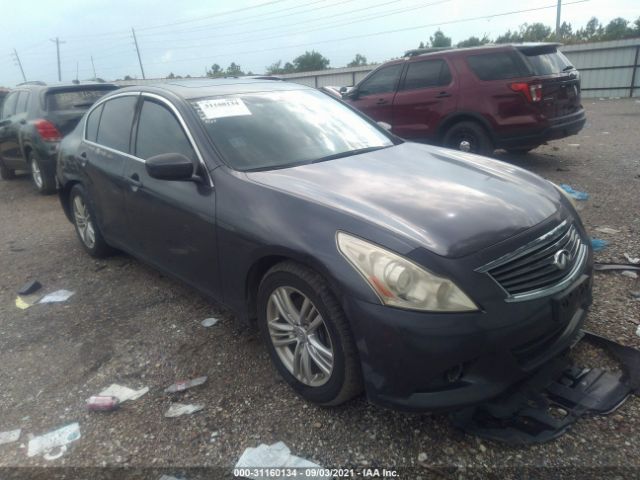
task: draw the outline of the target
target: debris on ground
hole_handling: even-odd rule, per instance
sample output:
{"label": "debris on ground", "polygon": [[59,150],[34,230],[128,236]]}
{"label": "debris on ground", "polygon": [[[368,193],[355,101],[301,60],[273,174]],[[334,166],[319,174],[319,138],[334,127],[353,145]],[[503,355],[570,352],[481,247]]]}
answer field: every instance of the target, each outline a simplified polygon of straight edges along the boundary
{"label": "debris on ground", "polygon": [[190,380],[177,382],[165,389],[165,393],[175,393],[184,391],[190,388],[204,384],[207,380],[207,376],[203,376]]}
{"label": "debris on ground", "polygon": [[20,309],[24,310],[36,304],[41,299],[40,295],[36,294],[27,295],[17,296],[15,302],[16,307]]}
{"label": "debris on ground", "polygon": [[20,438],[21,433],[21,429],[18,429],[9,431],[1,432],[0,433],[0,445],[2,445],[15,442]]}
{"label": "debris on ground", "polygon": [[91,411],[111,411],[116,410],[119,406],[119,402],[117,397],[113,396],[105,396],[97,395],[90,397],[87,401],[87,409]]}
{"label": "debris on ground", "polygon": [[608,244],[608,242],[604,240],[595,238],[591,238],[591,244],[594,251],[600,251],[604,249]]}
{"label": "debris on ground", "polygon": [[623,255],[627,261],[631,264],[640,264],[640,257],[632,257],[629,253],[625,252],[624,251]]}
{"label": "debris on ground", "polygon": [[602,233],[614,235],[615,234],[619,234],[620,232],[620,230],[615,229],[608,227],[597,227],[595,230]]}
{"label": "debris on ground", "polygon": [[638,279],[638,274],[633,271],[625,270],[621,272],[621,275],[632,279]]}
{"label": "debris on ground", "polygon": [[[290,449],[282,442],[278,442],[272,445],[261,444],[255,448],[248,448],[245,450],[235,466],[236,469],[269,468],[304,469],[309,468],[318,469],[322,472],[322,467],[308,460],[292,455]],[[315,478],[328,480],[332,478],[330,475],[313,477]],[[299,478],[306,478],[303,471],[301,470]],[[250,476],[251,479],[263,478]],[[298,478],[297,476],[292,478]]]}
{"label": "debris on ground", "polygon": [[[77,422],[50,432],[41,436],[35,437],[29,440],[27,457],[31,457],[43,454],[45,459],[50,460],[54,460],[61,457],[67,450],[67,445],[81,438],[80,428]],[[58,452],[53,453],[57,448]]]}
{"label": "debris on ground", "polygon": [[62,289],[60,290],[56,291],[46,295],[38,303],[53,303],[64,302],[76,293],[68,290]]}
{"label": "debris on ground", "polygon": [[139,390],[135,390],[127,387],[116,384],[112,384],[111,386],[99,393],[99,396],[111,396],[116,397],[119,403],[131,400],[136,400],[141,397],[149,391],[149,387],[145,387]]}
{"label": "debris on ground", "polygon": [[17,293],[19,295],[28,295],[33,293],[41,288],[43,286],[36,280],[34,280],[27,283],[20,288]]}
{"label": "debris on ground", "polygon": [[566,184],[562,184],[559,186],[573,198],[576,200],[583,201],[588,199],[589,197],[588,193],[575,190],[570,185]]}
{"label": "debris on ground", "polygon": [[207,328],[216,325],[219,321],[219,319],[215,318],[211,317],[213,318],[208,318],[204,319],[201,323],[202,326]]}
{"label": "debris on ground", "polygon": [[634,298],[636,300],[640,300],[640,291],[631,291],[630,293],[633,299]]}
{"label": "debris on ground", "polygon": [[566,144],[570,147],[579,148],[580,146],[580,144],[576,144],[572,143],[570,144]]}
{"label": "debris on ground", "polygon": [[178,417],[183,415],[187,415],[195,413],[204,409],[204,405],[197,405],[187,404],[173,403],[164,416],[168,418],[173,418]]}

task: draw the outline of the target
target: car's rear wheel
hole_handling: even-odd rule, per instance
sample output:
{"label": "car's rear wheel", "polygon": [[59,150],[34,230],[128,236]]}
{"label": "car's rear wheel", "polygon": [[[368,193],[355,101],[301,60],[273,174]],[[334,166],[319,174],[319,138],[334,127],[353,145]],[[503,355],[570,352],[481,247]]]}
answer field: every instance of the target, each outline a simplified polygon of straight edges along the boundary
{"label": "car's rear wheel", "polygon": [[494,149],[491,140],[482,126],[476,122],[470,121],[462,121],[451,126],[445,133],[443,139],[443,144],[445,147],[471,153],[483,155],[488,155],[492,154]]}
{"label": "car's rear wheel", "polygon": [[331,406],[343,403],[362,392],[362,377],[358,355],[353,337],[342,309],[326,283],[318,274],[306,267],[293,262],[283,262],[269,270],[260,284],[258,294],[258,314],[260,328],[273,362],[284,379],[305,399],[324,406]]}
{"label": "car's rear wheel", "polygon": [[69,203],[76,232],[85,250],[92,256],[98,258],[102,258],[107,256],[112,253],[113,249],[107,244],[99,230],[95,221],[95,216],[87,200],[86,192],[81,184],[77,184],[72,187],[69,197]]}
{"label": "car's rear wheel", "polygon": [[2,160],[0,160],[0,178],[3,180],[10,180],[15,178],[15,170],[9,168],[5,166]]}
{"label": "car's rear wheel", "polygon": [[37,156],[33,152],[29,152],[28,157],[29,170],[30,170],[32,181],[38,192],[44,195],[54,193],[56,190],[55,180],[54,176],[46,173],[42,170],[41,164]]}

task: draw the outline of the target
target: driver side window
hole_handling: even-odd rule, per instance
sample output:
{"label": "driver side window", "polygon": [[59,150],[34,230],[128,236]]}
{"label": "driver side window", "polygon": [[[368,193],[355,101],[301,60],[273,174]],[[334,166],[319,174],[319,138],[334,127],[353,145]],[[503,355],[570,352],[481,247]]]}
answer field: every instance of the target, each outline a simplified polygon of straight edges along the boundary
{"label": "driver side window", "polygon": [[153,101],[145,100],[141,110],[136,139],[135,152],[136,156],[145,160],[155,155],[167,153],[178,153],[195,161],[197,158],[195,152],[184,131],[175,116],[165,107]]}
{"label": "driver side window", "polygon": [[363,81],[358,88],[358,94],[362,96],[368,95],[395,92],[397,85],[403,65],[403,64],[390,65],[392,66],[382,68]]}

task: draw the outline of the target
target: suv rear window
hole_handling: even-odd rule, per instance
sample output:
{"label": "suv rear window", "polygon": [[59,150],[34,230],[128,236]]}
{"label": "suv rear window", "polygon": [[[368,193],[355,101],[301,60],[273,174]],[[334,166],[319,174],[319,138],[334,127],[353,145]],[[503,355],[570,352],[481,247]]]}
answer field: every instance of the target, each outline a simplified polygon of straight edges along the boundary
{"label": "suv rear window", "polygon": [[547,51],[542,51],[534,49],[524,49],[520,51],[531,66],[532,69],[535,75],[547,75],[561,73],[573,68],[570,61],[560,52],[556,50],[551,52]]}
{"label": "suv rear window", "polygon": [[482,80],[488,81],[514,78],[526,76],[530,76],[532,73],[521,58],[514,52],[504,51],[481,54],[467,56],[467,61],[470,67],[477,76]]}
{"label": "suv rear window", "polygon": [[86,109],[111,90],[105,89],[81,89],[83,90],[61,91],[48,92],[46,99],[47,110],[52,111]]}

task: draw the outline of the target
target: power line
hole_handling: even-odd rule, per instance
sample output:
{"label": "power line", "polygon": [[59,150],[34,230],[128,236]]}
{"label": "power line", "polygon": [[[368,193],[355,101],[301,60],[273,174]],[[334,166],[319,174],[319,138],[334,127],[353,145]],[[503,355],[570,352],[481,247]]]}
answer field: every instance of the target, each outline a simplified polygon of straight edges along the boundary
{"label": "power line", "polygon": [[61,72],[60,51],[60,43],[65,43],[64,41],[60,41],[58,37],[55,38],[50,40],[56,44],[57,61],[58,77],[58,81],[61,81]]}

